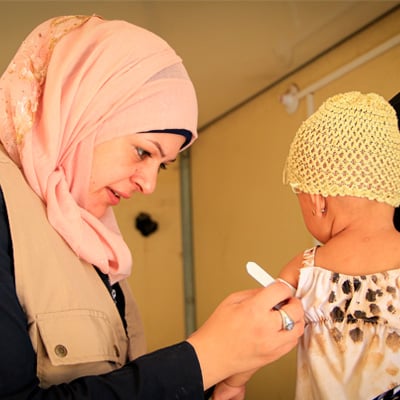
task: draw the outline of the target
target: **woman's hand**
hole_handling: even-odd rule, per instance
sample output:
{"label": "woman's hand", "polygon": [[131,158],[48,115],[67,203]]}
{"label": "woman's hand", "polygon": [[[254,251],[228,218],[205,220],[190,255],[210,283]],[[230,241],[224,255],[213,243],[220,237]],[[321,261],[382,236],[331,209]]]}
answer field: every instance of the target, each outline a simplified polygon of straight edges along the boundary
{"label": "woman's hand", "polygon": [[[303,309],[299,300],[295,298],[290,298],[290,289],[283,283],[277,282],[265,288],[256,289],[234,293],[225,299],[202,326],[186,340],[193,346],[197,354],[202,372],[204,388],[206,389],[230,377],[253,370],[254,371],[286,354],[296,345],[304,329]],[[273,308],[277,304],[289,298],[289,302],[282,307],[295,323],[294,329],[288,331],[282,330],[282,319],[280,313]]]}

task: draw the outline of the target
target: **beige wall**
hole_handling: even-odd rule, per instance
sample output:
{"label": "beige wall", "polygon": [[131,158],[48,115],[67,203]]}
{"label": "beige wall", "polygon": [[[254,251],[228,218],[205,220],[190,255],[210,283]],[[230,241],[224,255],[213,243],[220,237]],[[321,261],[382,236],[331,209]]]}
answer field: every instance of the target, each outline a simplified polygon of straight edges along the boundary
{"label": "beige wall", "polygon": [[[400,13],[397,12],[329,53],[201,133],[198,142],[191,150],[193,183],[193,212],[198,323],[203,322],[220,300],[230,292],[257,286],[245,273],[245,264],[249,259],[258,262],[276,277],[282,265],[300,251],[312,245],[313,241],[304,228],[296,198],[288,187],[282,185],[282,171],[289,144],[296,130],[307,114],[306,103],[302,100],[298,110],[293,114],[288,114],[278,98],[294,82],[303,89],[338,68],[390,38],[399,33]],[[316,107],[328,97],[338,92],[356,90],[364,92],[375,91],[389,98],[400,90],[400,45],[351,72],[318,91],[314,97]],[[274,399],[292,399],[294,391],[295,355],[294,351],[282,359],[258,372],[249,385],[247,398],[251,400]]]}

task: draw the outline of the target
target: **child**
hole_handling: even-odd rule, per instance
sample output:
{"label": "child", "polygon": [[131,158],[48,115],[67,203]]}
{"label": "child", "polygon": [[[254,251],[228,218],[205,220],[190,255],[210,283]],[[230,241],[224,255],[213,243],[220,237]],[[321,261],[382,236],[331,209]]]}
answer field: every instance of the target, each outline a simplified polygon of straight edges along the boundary
{"label": "child", "polygon": [[290,147],[284,173],[284,182],[289,184],[297,195],[305,224],[309,232],[322,244],[305,251],[288,263],[279,276],[295,287],[306,311],[306,328],[298,348],[296,399],[335,399],[367,400],[400,383],[400,234],[393,225],[394,208],[400,204],[400,138],[395,110],[380,95],[350,92],[331,97],[310,117],[300,126]]}

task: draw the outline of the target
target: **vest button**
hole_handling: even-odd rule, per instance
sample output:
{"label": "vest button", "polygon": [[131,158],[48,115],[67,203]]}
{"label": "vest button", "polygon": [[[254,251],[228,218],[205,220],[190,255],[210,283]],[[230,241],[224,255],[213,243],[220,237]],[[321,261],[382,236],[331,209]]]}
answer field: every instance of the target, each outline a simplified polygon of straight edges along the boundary
{"label": "vest button", "polygon": [[66,347],[60,344],[56,346],[54,350],[56,355],[61,358],[62,358],[66,357],[68,352]]}
{"label": "vest button", "polygon": [[120,353],[118,348],[115,344],[114,347],[115,354],[118,358],[120,355]]}

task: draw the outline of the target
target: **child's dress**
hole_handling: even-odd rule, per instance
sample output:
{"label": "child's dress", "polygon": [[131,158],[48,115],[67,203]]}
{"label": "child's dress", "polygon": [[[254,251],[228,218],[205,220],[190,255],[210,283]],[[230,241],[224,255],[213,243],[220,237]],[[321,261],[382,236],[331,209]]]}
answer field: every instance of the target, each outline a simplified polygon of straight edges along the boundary
{"label": "child's dress", "polygon": [[302,301],[305,311],[306,328],[298,347],[296,400],[324,400],[328,399],[341,400],[369,400],[388,389],[400,384],[400,269],[360,276],[353,276],[336,273],[314,265],[315,247],[305,251],[296,294]]}

